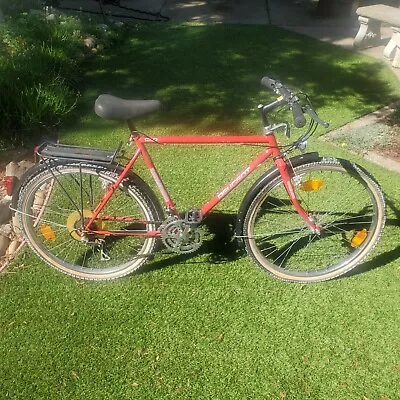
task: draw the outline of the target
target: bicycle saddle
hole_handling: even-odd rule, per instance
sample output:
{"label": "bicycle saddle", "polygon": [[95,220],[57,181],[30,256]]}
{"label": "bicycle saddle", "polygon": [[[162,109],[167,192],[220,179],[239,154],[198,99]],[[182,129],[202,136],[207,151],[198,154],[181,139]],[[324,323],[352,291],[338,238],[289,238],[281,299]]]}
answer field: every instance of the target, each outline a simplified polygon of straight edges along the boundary
{"label": "bicycle saddle", "polygon": [[153,112],[160,108],[161,104],[158,100],[127,100],[107,94],[102,94],[96,100],[94,108],[97,115],[104,119],[119,120],[130,120],[136,117]]}

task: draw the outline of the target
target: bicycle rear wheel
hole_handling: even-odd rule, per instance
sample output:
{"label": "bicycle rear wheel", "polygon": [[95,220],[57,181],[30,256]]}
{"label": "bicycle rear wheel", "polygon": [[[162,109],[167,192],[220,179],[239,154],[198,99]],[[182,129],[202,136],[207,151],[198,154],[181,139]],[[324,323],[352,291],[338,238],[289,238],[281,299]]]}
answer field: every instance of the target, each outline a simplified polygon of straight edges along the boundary
{"label": "bicycle rear wheel", "polygon": [[[18,204],[19,222],[26,240],[35,253],[48,264],[63,272],[79,278],[97,280],[118,278],[129,274],[138,269],[152,254],[156,241],[156,237],[132,236],[113,236],[97,234],[82,236],[80,230],[93,214],[93,211],[111,185],[115,183],[119,175],[115,167],[109,167],[87,164],[70,163],[62,164],[53,163],[42,167],[21,186]],[[135,174],[120,184],[95,221],[94,228],[99,231],[112,231],[137,230],[144,233],[155,230],[161,218],[160,208],[148,186]]]}
{"label": "bicycle rear wheel", "polygon": [[338,159],[321,159],[316,162],[302,164],[294,168],[294,175],[292,179],[296,194],[302,206],[320,228],[320,233],[313,233],[294,208],[287,194],[280,175],[276,176],[256,193],[245,214],[243,229],[243,238],[247,252],[259,266],[279,279],[295,282],[314,282],[332,279],[349,271],[361,262],[371,251],[379,240],[385,222],[385,207],[382,193],[375,181],[360,167],[347,161]]}

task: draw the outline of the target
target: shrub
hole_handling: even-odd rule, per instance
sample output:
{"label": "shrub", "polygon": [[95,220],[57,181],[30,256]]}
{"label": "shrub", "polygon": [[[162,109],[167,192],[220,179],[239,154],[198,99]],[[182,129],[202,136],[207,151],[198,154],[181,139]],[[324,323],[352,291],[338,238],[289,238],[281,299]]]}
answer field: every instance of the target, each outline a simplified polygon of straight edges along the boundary
{"label": "shrub", "polygon": [[107,38],[105,33],[75,17],[58,17],[53,20],[47,20],[42,16],[26,14],[22,14],[8,19],[5,23],[0,25],[0,35],[3,39],[0,43],[0,106],[3,116],[0,120],[0,148],[19,145],[28,143],[28,138],[34,139],[43,134],[43,130],[52,129],[61,122],[62,118],[69,114],[74,108],[79,92],[81,72],[79,66],[86,52],[90,51],[83,44],[84,32],[96,33],[103,41]]}

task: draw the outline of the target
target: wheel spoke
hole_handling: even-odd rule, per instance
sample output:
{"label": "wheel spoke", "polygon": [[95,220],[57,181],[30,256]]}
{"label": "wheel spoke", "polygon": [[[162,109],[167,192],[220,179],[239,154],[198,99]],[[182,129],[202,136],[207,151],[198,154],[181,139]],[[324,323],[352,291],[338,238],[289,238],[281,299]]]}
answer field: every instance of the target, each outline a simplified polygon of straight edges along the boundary
{"label": "wheel spoke", "polygon": [[[117,173],[104,167],[73,164],[56,166],[42,171],[32,178],[21,192],[23,195],[19,202],[18,208],[21,225],[28,243],[47,263],[72,275],[89,279],[107,279],[125,275],[140,267],[152,252],[156,238],[137,236],[122,236],[116,237],[82,232],[81,229],[93,214],[93,210],[104,196],[107,190],[118,178]],[[94,231],[123,231],[132,226],[132,219],[140,221],[141,230],[145,233],[149,230],[156,230],[154,222],[161,219],[157,214],[155,206],[148,200],[148,196],[132,181],[126,188],[118,188],[102,210],[102,215],[108,216],[102,221],[101,216],[93,222]],[[47,189],[47,202],[42,204],[35,203],[38,193]],[[104,244],[105,257],[99,249]],[[39,213],[39,217],[32,214]]]}
{"label": "wheel spoke", "polygon": [[[316,180],[322,183],[318,188],[302,192],[302,184],[295,184],[297,199],[319,229],[315,234],[296,212],[287,194],[281,178],[278,177],[262,188],[249,207],[244,222],[243,236],[247,251],[262,268],[282,279],[303,282],[323,280],[339,275],[356,266],[372,249],[379,238],[384,222],[384,206],[383,197],[377,185],[366,175],[360,173],[348,163],[331,160],[301,165],[296,168],[296,182],[305,182],[309,180]],[[362,239],[353,240],[356,234]]]}

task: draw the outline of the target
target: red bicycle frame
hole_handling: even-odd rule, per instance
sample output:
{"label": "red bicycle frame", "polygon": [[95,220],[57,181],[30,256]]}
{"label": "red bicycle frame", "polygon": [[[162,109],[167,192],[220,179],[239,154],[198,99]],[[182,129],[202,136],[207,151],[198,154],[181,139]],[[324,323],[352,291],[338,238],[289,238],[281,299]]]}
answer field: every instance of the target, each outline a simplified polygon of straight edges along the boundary
{"label": "red bicycle frame", "polygon": [[110,198],[121,183],[141,155],[148,169],[158,188],[167,208],[173,213],[177,213],[175,205],[164,184],[146,148],[146,144],[160,144],[164,145],[175,144],[264,144],[266,147],[237,175],[219,191],[207,202],[200,209],[202,216],[206,215],[258,167],[272,156],[282,177],[285,188],[294,207],[300,216],[312,230],[318,230],[317,226],[311,221],[307,213],[300,204],[295,194],[291,179],[291,174],[287,164],[284,159],[280,156],[281,153],[274,135],[270,134],[263,136],[170,136],[154,137],[142,136],[138,133],[134,132],[131,136],[131,140],[135,143],[137,147],[136,151],[131,158],[114,184],[112,184],[100,202],[94,210],[91,218],[84,228],[94,233],[115,236],[160,236],[159,230],[142,233],[131,231],[110,232],[110,231],[91,230],[90,227],[94,222]]}

